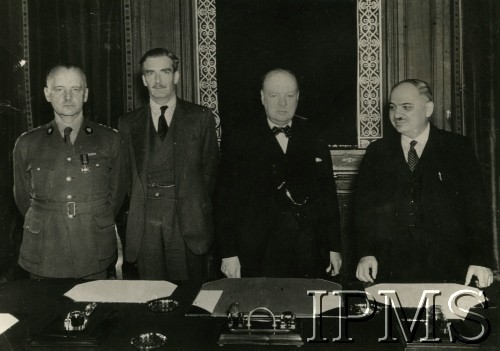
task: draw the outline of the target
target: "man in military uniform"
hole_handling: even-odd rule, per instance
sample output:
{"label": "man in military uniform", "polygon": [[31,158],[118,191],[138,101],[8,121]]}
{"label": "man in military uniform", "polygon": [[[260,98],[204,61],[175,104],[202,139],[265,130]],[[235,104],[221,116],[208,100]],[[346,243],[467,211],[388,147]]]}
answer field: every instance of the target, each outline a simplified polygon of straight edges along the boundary
{"label": "man in military uniform", "polygon": [[23,239],[20,251],[19,264],[34,277],[106,279],[106,268],[114,262],[117,250],[114,220],[125,195],[125,185],[122,180],[123,167],[120,135],[114,130],[85,119],[82,110],[88,96],[85,73],[77,66],[56,66],[48,73],[44,93],[54,110],[55,119],[47,124],[27,132],[18,138],[14,151],[14,195],[17,206],[25,217]]}

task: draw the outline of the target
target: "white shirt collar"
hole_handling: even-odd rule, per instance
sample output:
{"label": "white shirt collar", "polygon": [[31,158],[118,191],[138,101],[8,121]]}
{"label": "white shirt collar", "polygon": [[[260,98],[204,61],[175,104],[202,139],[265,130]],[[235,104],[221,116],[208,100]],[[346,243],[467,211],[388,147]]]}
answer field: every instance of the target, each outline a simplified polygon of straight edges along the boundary
{"label": "white shirt collar", "polygon": [[291,127],[292,125],[292,120],[291,120],[285,125],[281,127],[282,126],[279,126],[274,123],[268,118],[267,119],[268,124],[271,129],[274,127],[282,128],[282,127],[289,126]]}
{"label": "white shirt collar", "polygon": [[[160,107],[164,106],[166,105],[160,105],[151,99],[150,100],[150,104],[151,110],[156,112],[157,110],[160,114]],[[167,102],[166,106],[168,106],[167,112],[170,109],[174,109],[176,105],[176,97],[175,95],[172,99]]]}
{"label": "white shirt collar", "polygon": [[[150,106],[152,119],[154,126],[157,131],[158,127],[158,121],[161,114],[161,112],[160,108],[165,105],[161,105],[157,104],[156,102],[151,99],[150,100]],[[166,106],[168,106],[167,110],[166,110],[164,115],[166,119],[168,127],[169,126],[170,126],[172,120],[176,105],[177,100],[175,95],[166,105]]]}
{"label": "white shirt collar", "polygon": [[424,149],[429,137],[430,131],[430,123],[428,123],[426,127],[422,133],[415,138],[410,138],[404,135],[401,135],[401,143],[406,159],[407,155],[410,148],[410,142],[413,140],[417,141],[417,145],[416,143],[415,148],[418,156],[420,157]]}
{"label": "white shirt collar", "polygon": [[[284,154],[285,153],[286,154],[287,147],[288,143],[288,137],[284,136],[286,135],[282,133],[280,133],[275,136]],[[267,120],[268,124],[271,129],[274,127],[281,128],[285,127],[286,126],[290,126],[290,128],[292,124],[292,120],[291,120],[285,125],[281,127],[277,125],[268,119]]]}
{"label": "white shirt collar", "polygon": [[63,135],[64,137],[64,129],[67,127],[71,127],[72,129],[70,136],[71,141],[74,142],[78,134],[84,119],[82,114],[76,118],[75,118],[71,124],[64,123],[60,116],[59,117],[56,113],[55,116],[54,120],[57,127],[62,137]]}

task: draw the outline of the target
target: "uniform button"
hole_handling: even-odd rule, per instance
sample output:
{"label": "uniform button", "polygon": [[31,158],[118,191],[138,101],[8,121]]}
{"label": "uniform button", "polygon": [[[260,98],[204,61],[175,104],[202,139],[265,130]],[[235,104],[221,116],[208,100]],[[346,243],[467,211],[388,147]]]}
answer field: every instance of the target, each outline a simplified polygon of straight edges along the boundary
{"label": "uniform button", "polygon": [[40,171],[40,168],[38,166],[37,171]]}
{"label": "uniform button", "polygon": [[100,164],[98,163],[97,162],[96,167],[100,167]]}
{"label": "uniform button", "polygon": [[72,195],[67,195],[66,198],[68,199],[72,199]]}
{"label": "uniform button", "polygon": [[72,180],[72,179],[69,175],[67,178],[66,176],[66,181],[68,181],[68,182]]}
{"label": "uniform button", "polygon": [[160,195],[157,191],[157,193],[155,193],[155,196],[158,197]]}
{"label": "uniform button", "polygon": [[409,215],[412,216],[414,215],[414,212],[410,212]]}
{"label": "uniform button", "polygon": [[412,204],[416,203],[412,200],[410,202],[410,204],[414,205]]}
{"label": "uniform button", "polygon": [[72,159],[73,158],[69,157],[68,156],[67,161],[71,161]]}

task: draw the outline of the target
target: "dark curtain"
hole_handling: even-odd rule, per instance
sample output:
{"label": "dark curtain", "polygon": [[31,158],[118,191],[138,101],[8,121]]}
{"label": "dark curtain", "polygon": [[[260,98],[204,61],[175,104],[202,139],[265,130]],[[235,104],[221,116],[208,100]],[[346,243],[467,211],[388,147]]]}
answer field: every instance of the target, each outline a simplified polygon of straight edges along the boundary
{"label": "dark curtain", "polygon": [[20,223],[21,219],[14,203],[12,190],[13,182],[12,152],[15,141],[21,132],[26,129],[26,122],[23,117],[24,105],[24,78],[22,64],[23,53],[22,22],[22,3],[17,0],[0,0],[0,87],[0,284],[17,259],[16,250],[20,243],[14,227]]}
{"label": "dark curtain", "polygon": [[500,73],[500,4],[497,0],[463,0],[463,59],[464,81],[464,102],[465,132],[473,141],[480,163],[489,200],[492,206],[492,226],[494,238],[494,250],[497,262],[497,268],[499,268],[500,197],[500,82],[498,78]]}
{"label": "dark curtain", "polygon": [[30,53],[29,61],[31,74],[33,125],[37,126],[53,119],[52,108],[43,95],[46,73],[53,66],[59,63],[71,63],[81,66],[86,74],[89,91],[89,98],[84,108],[85,117],[100,123],[116,127],[118,118],[125,110],[125,103],[123,49],[122,1],[118,0],[28,0]]}

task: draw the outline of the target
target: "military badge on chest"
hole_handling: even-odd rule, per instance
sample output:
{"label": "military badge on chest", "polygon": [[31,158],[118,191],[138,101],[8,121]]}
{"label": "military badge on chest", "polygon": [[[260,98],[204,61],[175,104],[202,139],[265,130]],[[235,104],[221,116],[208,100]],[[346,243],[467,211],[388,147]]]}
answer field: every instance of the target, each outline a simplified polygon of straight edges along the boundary
{"label": "military badge on chest", "polygon": [[81,169],[82,173],[88,173],[90,172],[89,161],[89,155],[87,154],[82,154],[80,155],[81,165]]}
{"label": "military badge on chest", "polygon": [[[91,158],[96,156],[96,152],[89,152],[89,148],[85,147],[80,149],[81,173],[87,174],[91,172]],[[99,167],[99,164],[94,165],[98,167]],[[91,151],[93,149],[91,148],[90,148]]]}

